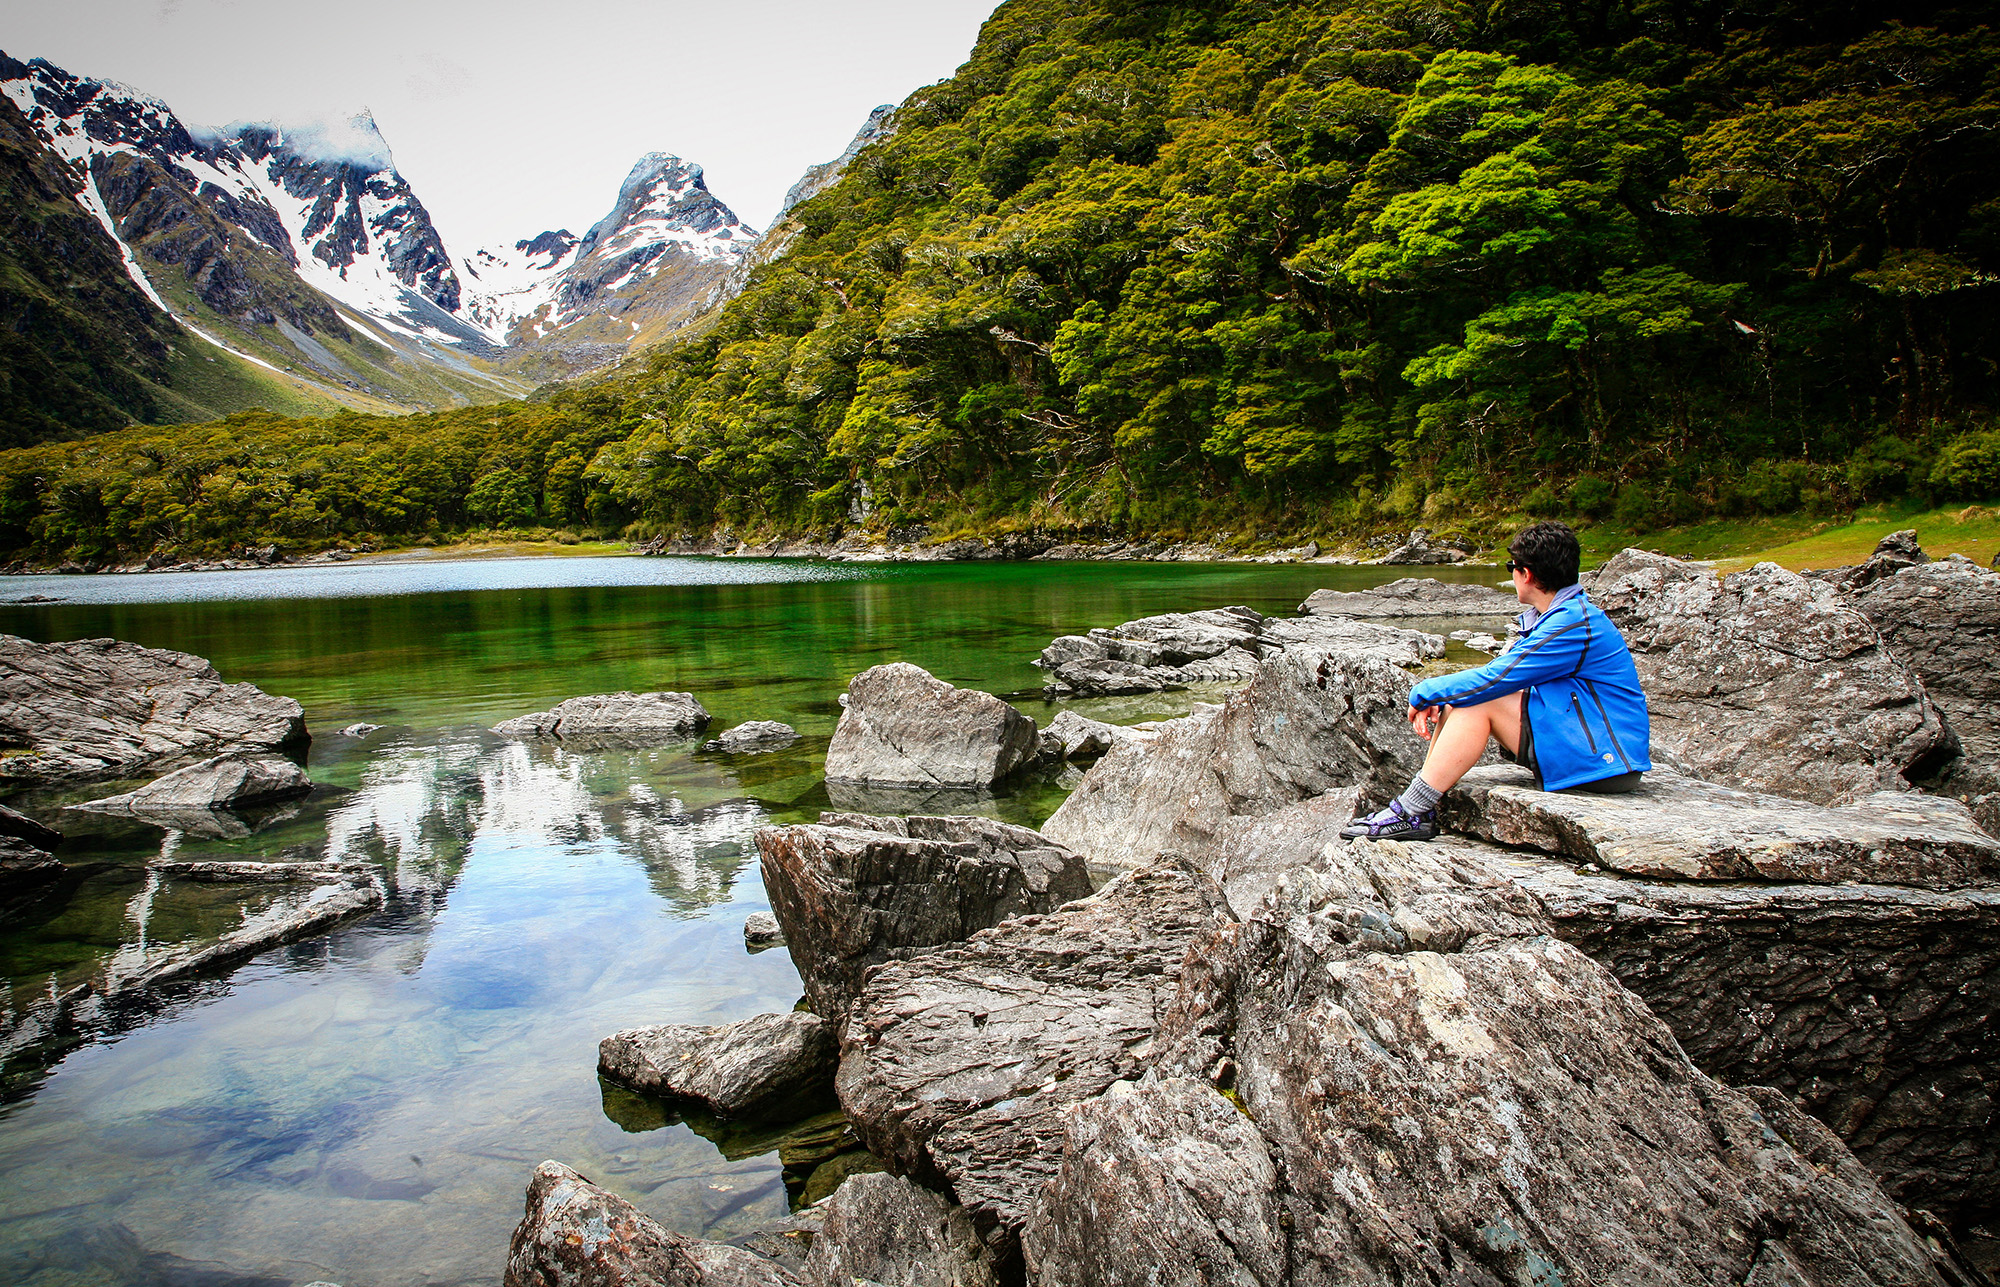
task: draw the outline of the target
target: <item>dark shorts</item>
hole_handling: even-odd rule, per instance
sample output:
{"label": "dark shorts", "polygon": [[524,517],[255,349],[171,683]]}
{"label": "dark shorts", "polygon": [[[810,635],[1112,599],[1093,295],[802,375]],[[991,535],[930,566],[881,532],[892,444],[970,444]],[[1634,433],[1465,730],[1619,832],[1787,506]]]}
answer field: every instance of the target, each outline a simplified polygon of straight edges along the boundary
{"label": "dark shorts", "polygon": [[[1534,774],[1537,786],[1541,786],[1544,777],[1535,758],[1533,728],[1528,716],[1527,694],[1524,690],[1520,695],[1520,746],[1518,752],[1509,752],[1502,746],[1498,752],[1504,760],[1526,767]],[[1642,775],[1638,770],[1575,785],[1562,790],[1596,794],[1624,794],[1636,789],[1642,784]]]}

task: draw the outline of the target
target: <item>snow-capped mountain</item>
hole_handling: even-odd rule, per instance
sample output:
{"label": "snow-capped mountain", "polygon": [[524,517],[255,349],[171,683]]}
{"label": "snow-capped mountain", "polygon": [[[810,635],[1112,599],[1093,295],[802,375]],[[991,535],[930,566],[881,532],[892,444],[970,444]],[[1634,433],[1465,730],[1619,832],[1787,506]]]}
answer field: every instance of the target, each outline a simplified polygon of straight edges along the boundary
{"label": "snow-capped mountain", "polygon": [[700,166],[663,152],[642,156],[622,183],[611,211],[579,239],[565,230],[544,233],[506,249],[485,249],[461,262],[473,290],[466,312],[497,340],[526,345],[560,334],[570,342],[624,344],[654,323],[674,320],[703,296],[759,237],[707,189]]}
{"label": "snow-capped mountain", "polygon": [[457,316],[464,291],[442,240],[367,113],[333,124],[238,123],[213,132],[192,130],[161,100],[127,86],[77,77],[40,59],[24,64],[0,54],[0,93],[9,98],[55,154],[71,163],[80,183],[74,197],[116,242],[133,283],[192,332],[272,371],[302,377],[330,391],[395,405],[444,405],[516,394],[525,386],[486,368],[501,353],[484,332]]}

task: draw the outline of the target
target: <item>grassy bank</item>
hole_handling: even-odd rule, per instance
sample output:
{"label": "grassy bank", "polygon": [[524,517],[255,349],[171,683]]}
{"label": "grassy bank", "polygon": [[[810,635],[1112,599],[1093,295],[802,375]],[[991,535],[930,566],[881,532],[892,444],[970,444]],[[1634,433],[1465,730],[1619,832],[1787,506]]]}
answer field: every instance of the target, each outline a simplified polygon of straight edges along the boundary
{"label": "grassy bank", "polygon": [[1878,505],[1867,507],[1841,520],[1798,515],[1722,520],[1639,533],[1604,522],[1579,529],[1587,564],[1602,562],[1624,548],[1634,546],[1676,556],[1714,561],[1725,574],[1767,560],[1793,570],[1849,565],[1863,561],[1883,537],[1899,529],[1914,528],[1923,547],[1934,558],[1957,552],[1988,566],[2000,550],[2000,504],[1950,506],[1923,510]]}

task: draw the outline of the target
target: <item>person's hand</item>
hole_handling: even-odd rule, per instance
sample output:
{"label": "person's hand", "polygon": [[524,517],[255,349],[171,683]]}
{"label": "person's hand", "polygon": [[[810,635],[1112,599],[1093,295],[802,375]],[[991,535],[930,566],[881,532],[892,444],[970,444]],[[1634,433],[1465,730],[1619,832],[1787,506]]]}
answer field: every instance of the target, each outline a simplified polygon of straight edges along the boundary
{"label": "person's hand", "polygon": [[1441,726],[1449,708],[1423,708],[1411,707],[1408,712],[1409,720],[1418,737],[1425,741],[1430,741],[1438,727]]}

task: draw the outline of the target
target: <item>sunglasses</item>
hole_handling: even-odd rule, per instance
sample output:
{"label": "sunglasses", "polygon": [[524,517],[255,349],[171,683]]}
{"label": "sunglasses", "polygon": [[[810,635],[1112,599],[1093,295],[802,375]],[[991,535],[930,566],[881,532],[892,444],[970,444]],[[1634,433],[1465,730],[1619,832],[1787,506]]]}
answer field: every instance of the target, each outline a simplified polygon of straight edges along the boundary
{"label": "sunglasses", "polygon": [[1510,559],[1506,562],[1505,566],[1506,570],[1510,575],[1517,571],[1521,571],[1528,570],[1527,565],[1522,563],[1518,563]]}

